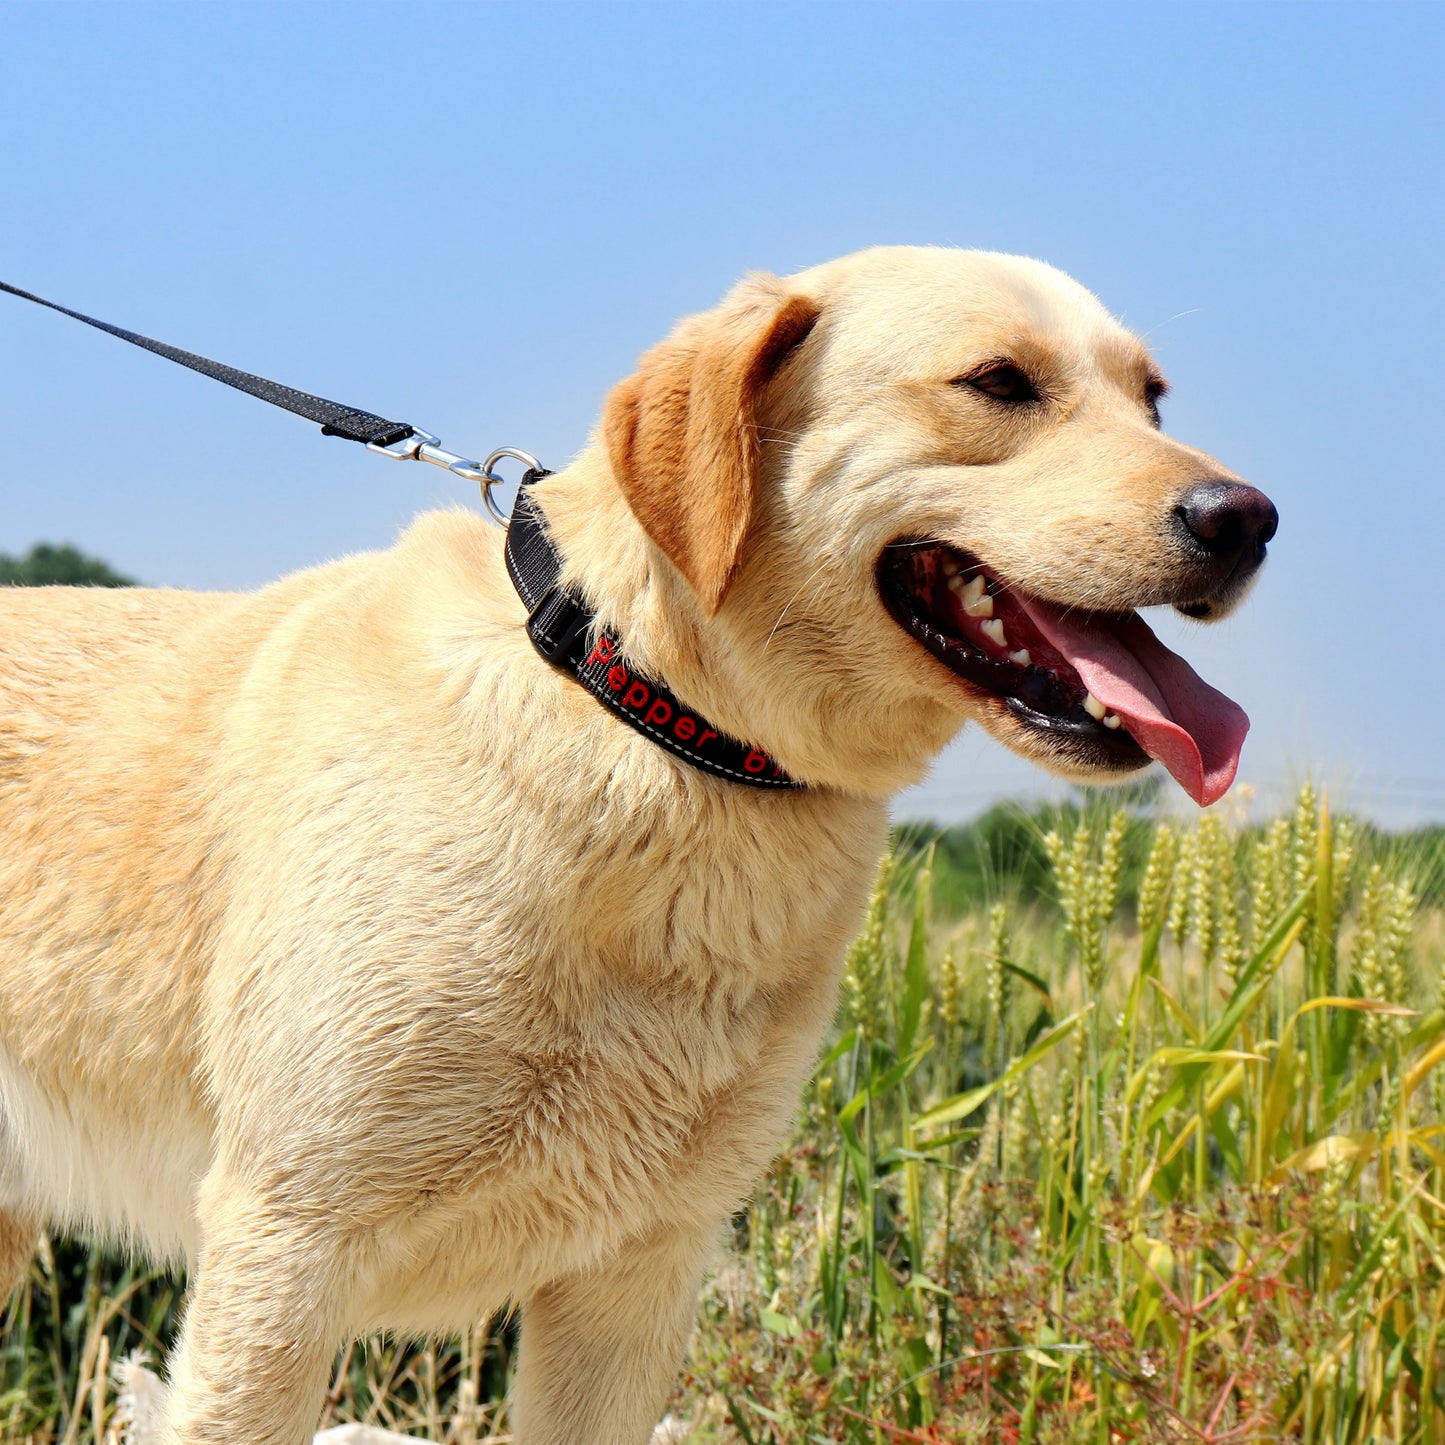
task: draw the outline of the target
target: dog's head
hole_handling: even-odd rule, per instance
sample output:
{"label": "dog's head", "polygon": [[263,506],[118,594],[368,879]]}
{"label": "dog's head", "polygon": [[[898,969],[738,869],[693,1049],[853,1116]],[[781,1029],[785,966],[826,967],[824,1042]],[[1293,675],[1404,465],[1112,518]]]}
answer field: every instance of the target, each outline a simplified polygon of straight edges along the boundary
{"label": "dog's head", "polygon": [[602,429],[615,476],[636,518],[692,591],[709,662],[737,702],[727,718],[806,780],[885,792],[911,780],[969,716],[1017,751],[1069,777],[1102,778],[1160,759],[1198,802],[1212,802],[1232,781],[1247,719],[1153,637],[1134,609],[1163,603],[1204,621],[1226,615],[1249,589],[1277,523],[1273,505],[1210,457],[1161,434],[1157,405],[1166,385],[1142,344],[1113,320],[1090,293],[1051,267],[1023,258],[935,249],[888,248],[861,253],[790,278],[750,277],[717,310],[686,320],[610,397]]}

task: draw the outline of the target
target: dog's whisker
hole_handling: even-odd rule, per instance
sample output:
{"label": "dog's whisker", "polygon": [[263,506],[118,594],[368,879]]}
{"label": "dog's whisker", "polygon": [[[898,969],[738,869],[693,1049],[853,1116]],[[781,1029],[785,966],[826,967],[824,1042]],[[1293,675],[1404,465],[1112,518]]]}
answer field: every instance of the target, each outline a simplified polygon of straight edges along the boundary
{"label": "dog's whisker", "polygon": [[1143,332],[1139,333],[1142,339],[1146,339],[1156,332],[1174,321],[1192,314],[1200,313],[1204,308],[1200,307],[1191,307],[1176,313]]}
{"label": "dog's whisker", "polygon": [[762,650],[766,654],[778,629],[781,625],[788,611],[804,590],[827,565],[826,559],[816,567],[804,580],[790,597],[781,610],[769,633]]}

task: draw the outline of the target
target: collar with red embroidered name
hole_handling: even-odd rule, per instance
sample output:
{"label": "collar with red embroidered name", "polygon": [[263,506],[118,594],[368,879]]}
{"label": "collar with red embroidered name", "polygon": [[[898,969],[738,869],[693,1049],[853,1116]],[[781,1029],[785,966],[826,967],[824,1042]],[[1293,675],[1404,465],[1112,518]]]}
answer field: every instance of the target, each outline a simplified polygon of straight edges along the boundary
{"label": "collar with red embroidered name", "polygon": [[619,637],[597,623],[596,614],[578,594],[560,585],[561,558],[547,535],[543,520],[531,494],[531,485],[548,473],[536,469],[524,475],[508,526],[505,555],[509,576],[528,611],[527,634],[541,656],[577,681],[619,719],[691,766],[734,783],[768,789],[802,788],[765,750],[727,736],[681,702],[664,684],[638,673],[629,663]]}

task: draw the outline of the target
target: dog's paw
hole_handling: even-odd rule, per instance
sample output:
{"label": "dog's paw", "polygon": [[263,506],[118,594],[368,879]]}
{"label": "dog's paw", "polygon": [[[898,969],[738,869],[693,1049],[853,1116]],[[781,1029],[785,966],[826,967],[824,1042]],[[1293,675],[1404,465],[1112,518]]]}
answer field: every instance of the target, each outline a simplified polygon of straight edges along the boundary
{"label": "dog's paw", "polygon": [[649,1445],[684,1445],[690,1433],[685,1424],[670,1414],[655,1428]]}

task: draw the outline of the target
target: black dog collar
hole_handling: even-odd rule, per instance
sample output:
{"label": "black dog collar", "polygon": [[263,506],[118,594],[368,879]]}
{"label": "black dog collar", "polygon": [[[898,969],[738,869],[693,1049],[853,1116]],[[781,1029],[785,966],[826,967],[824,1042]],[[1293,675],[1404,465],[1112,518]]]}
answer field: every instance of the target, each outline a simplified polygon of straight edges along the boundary
{"label": "black dog collar", "polygon": [[524,475],[511,516],[504,550],[509,575],[529,614],[526,632],[542,657],[574,678],[625,723],[696,768],[739,784],[776,789],[801,788],[765,751],[722,734],[684,704],[664,685],[638,674],[627,661],[618,637],[596,624],[596,614],[579,595],[560,586],[561,559],[548,537],[530,491],[531,484],[549,473],[533,470]]}

